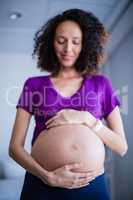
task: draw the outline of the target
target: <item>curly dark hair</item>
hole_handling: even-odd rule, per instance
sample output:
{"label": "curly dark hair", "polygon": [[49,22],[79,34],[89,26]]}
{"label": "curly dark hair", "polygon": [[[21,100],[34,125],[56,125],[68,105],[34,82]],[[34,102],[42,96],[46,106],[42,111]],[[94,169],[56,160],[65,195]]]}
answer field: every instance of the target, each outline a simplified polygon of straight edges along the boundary
{"label": "curly dark hair", "polygon": [[55,53],[53,44],[54,42],[54,38],[57,26],[61,23],[65,21],[69,20],[76,22],[80,27],[83,34],[82,43],[82,49],[78,58],[75,64],[75,67],[77,71],[83,75],[100,72],[99,71],[99,65],[101,61],[104,56],[104,49],[109,34],[108,33],[103,25],[99,20],[93,13],[89,12],[79,9],[69,9],[59,14],[52,18],[45,24],[41,27],[39,31],[36,32],[34,40],[34,49],[32,54],[33,58],[36,54],[37,58],[37,67],[41,69],[41,71],[45,71],[50,72],[54,75],[58,74],[60,70],[60,67],[59,62]]}

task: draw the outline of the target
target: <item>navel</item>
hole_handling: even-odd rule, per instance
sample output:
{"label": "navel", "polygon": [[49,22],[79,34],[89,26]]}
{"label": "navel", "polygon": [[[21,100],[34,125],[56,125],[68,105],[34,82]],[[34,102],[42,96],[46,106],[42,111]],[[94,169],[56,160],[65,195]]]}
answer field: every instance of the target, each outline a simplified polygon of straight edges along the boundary
{"label": "navel", "polygon": [[72,149],[77,150],[79,149],[79,146],[76,144],[72,144],[71,148],[72,146]]}

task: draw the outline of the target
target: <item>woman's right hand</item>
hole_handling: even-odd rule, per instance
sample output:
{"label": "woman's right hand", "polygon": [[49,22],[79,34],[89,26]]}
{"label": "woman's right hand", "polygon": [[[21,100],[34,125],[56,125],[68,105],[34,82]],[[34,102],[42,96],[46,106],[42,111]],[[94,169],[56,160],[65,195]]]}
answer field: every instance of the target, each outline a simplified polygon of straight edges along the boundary
{"label": "woman's right hand", "polygon": [[49,171],[47,176],[46,176],[43,178],[41,178],[44,183],[54,187],[59,187],[71,189],[78,188],[88,185],[90,181],[94,180],[96,173],[94,171],[90,170],[86,171],[88,170],[83,169],[83,164],[79,163],[75,163],[77,164],[69,164],[62,167],[58,168],[53,171]]}

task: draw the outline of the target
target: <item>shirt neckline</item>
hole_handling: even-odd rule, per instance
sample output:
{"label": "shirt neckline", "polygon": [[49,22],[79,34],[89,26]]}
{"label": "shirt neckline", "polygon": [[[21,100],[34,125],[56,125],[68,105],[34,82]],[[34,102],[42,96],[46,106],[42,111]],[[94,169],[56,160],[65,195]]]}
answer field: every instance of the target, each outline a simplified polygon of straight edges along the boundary
{"label": "shirt neckline", "polygon": [[86,78],[85,76],[81,82],[80,87],[70,96],[63,96],[55,87],[50,77],[52,76],[50,75],[47,76],[47,77],[49,84],[54,91],[60,98],[64,99],[68,99],[68,100],[75,96],[76,95],[80,92],[85,82]]}

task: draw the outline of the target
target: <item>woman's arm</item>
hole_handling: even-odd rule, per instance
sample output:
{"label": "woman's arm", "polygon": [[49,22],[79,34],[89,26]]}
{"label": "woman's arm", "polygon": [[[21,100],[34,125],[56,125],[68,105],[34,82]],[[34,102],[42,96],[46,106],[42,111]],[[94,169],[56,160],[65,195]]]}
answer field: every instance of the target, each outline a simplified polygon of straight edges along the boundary
{"label": "woman's arm", "polygon": [[106,145],[114,151],[121,155],[122,157],[127,151],[128,147],[127,142],[125,136],[123,125],[120,113],[118,106],[116,106],[114,110],[110,113],[106,119],[107,125],[106,127],[104,124],[103,124],[101,128],[97,131],[95,133],[94,129],[95,131],[94,127],[97,120],[92,114],[87,111],[80,111],[72,109],[64,109],[60,111],[53,117],[49,119],[46,123],[46,127],[49,128],[53,127],[54,126],[65,124],[83,124],[87,126],[91,130],[100,137],[104,144]]}
{"label": "woman's arm", "polygon": [[[107,125],[103,125],[96,133],[101,139],[105,145],[109,146],[108,147],[122,156],[124,156],[126,153],[128,149],[128,147],[125,135],[122,121],[120,113],[118,106],[115,107],[115,108],[109,115],[106,119]],[[94,118],[91,120],[90,119],[90,115],[89,113],[88,118],[86,114],[86,120],[85,124],[91,129],[93,130]],[[91,123],[89,122],[91,121]]]}
{"label": "woman's arm", "polygon": [[9,155],[18,163],[27,170],[36,176],[41,178],[45,173],[47,176],[47,171],[42,168],[31,156],[24,148],[24,145],[26,136],[30,121],[31,117],[31,115],[30,113],[25,111],[24,109],[18,108],[17,110],[16,117],[14,125],[10,142],[9,147]]}
{"label": "woman's arm", "polygon": [[[23,109],[19,108],[18,108],[14,125],[12,133],[12,135],[9,147],[9,155],[18,163],[28,171],[34,175],[38,177],[45,183],[52,186],[68,188],[79,188],[83,186],[88,185],[90,181],[92,181],[96,175],[96,173],[97,172],[84,169],[84,166],[79,163],[66,164],[66,165],[54,170],[55,171],[50,171],[50,172],[41,167],[31,156],[24,148],[25,139],[26,137],[31,117],[31,114]],[[76,168],[77,172],[71,171],[75,170]]]}

